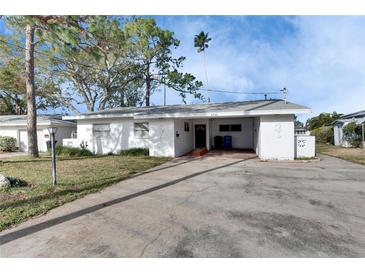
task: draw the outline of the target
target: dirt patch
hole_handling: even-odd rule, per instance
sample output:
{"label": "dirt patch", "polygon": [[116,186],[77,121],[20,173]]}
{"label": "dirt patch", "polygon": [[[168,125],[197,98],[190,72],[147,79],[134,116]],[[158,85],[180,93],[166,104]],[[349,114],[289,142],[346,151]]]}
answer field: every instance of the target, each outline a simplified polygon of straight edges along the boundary
{"label": "dirt patch", "polygon": [[226,215],[231,219],[237,219],[244,222],[247,225],[258,230],[258,237],[264,237],[264,239],[275,243],[289,250],[299,252],[304,251],[308,253],[315,252],[320,254],[325,257],[330,256],[353,257],[357,255],[348,249],[346,244],[355,244],[350,234],[340,231],[336,226],[327,226],[315,220],[310,219],[306,219],[292,215],[279,214],[263,212],[249,212],[231,211]]}
{"label": "dirt patch", "polygon": [[6,201],[11,201],[15,199],[18,200],[20,200],[26,197],[25,193],[19,192],[1,191],[0,194],[0,206],[4,203],[8,202]]}

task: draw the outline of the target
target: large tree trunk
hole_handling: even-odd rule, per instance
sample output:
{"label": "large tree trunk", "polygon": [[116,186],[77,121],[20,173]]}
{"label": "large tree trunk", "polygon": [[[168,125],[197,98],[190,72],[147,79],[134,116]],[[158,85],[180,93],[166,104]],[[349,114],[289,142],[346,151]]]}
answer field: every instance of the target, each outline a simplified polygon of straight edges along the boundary
{"label": "large tree trunk", "polygon": [[151,86],[151,79],[147,78],[146,83],[146,97],[145,95],[146,101],[146,106],[150,106],[150,102]]}
{"label": "large tree trunk", "polygon": [[26,89],[27,111],[27,124],[28,146],[28,155],[32,157],[38,157],[39,155],[37,141],[37,127],[36,123],[37,119],[36,109],[35,94],[34,71],[34,38],[35,26],[28,24],[26,27],[26,69],[25,73]]}

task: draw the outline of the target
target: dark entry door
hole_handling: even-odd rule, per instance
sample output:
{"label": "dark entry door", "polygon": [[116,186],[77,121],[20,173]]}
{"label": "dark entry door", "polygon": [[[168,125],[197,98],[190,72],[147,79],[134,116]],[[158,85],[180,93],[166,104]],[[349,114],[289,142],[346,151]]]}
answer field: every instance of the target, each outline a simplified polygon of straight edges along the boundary
{"label": "dark entry door", "polygon": [[197,125],[199,124],[195,125],[195,147],[198,148],[202,148],[206,147],[206,125]]}

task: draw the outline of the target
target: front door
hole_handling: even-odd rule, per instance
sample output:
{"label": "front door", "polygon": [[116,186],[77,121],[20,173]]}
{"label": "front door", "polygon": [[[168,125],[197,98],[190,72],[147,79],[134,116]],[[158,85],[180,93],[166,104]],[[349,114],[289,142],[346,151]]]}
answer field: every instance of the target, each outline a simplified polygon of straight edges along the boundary
{"label": "front door", "polygon": [[195,125],[195,147],[198,148],[205,148],[206,146],[206,125],[202,124],[199,124]]}

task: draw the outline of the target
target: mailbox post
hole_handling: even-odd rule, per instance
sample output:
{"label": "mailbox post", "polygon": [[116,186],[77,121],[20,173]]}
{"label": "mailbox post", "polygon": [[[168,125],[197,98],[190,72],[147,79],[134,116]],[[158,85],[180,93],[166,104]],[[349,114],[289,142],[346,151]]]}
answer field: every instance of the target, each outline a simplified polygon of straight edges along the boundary
{"label": "mailbox post", "polygon": [[52,166],[52,184],[54,188],[56,185],[56,161],[55,144],[55,135],[57,131],[57,128],[55,127],[49,127],[48,130],[50,135],[51,147]]}

